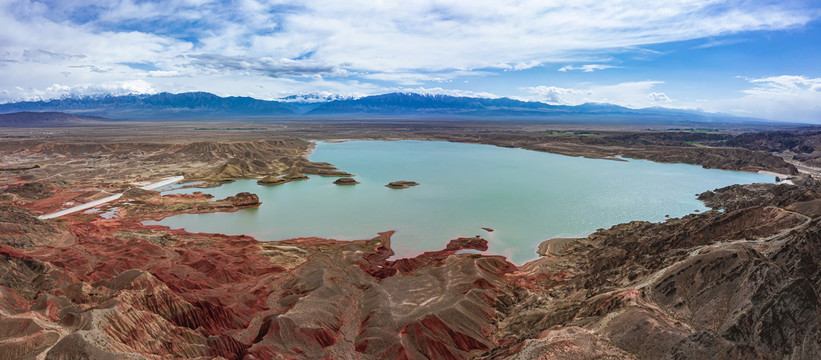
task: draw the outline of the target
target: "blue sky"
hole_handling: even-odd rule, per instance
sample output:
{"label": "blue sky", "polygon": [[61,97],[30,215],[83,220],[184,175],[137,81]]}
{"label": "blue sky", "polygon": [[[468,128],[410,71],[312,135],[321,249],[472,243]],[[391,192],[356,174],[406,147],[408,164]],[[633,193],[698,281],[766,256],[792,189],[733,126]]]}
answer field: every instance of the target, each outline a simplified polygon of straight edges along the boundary
{"label": "blue sky", "polygon": [[294,94],[361,96],[398,91],[522,99],[572,105],[587,102],[606,102],[635,108],[659,106],[720,112],[779,120],[821,123],[821,3],[814,0],[646,0],[624,1],[588,0],[521,0],[502,3],[496,0],[348,0],[241,0],[233,1],[189,0],[148,1],[130,0],[0,0],[0,90],[0,102],[86,95],[199,91],[272,100]]}

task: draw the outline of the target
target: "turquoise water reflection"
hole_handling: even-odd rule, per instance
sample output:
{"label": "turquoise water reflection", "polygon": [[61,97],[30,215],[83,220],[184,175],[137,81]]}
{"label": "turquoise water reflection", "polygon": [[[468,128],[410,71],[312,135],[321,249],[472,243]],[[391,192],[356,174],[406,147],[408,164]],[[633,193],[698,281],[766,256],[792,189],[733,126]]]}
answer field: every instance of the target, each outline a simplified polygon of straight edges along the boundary
{"label": "turquoise water reflection", "polygon": [[[308,180],[270,187],[260,186],[253,180],[242,180],[204,191],[221,198],[245,191],[259,194],[262,207],[231,213],[180,215],[163,219],[159,224],[191,231],[254,235],[261,240],[278,240],[297,237],[314,236],[342,239],[368,239],[385,230],[396,230],[393,246],[398,256],[410,256],[426,250],[440,250],[448,240],[455,237],[480,235],[489,240],[492,253],[505,255],[518,264],[534,258],[538,243],[548,238],[585,236],[597,229],[633,220],[663,221],[666,213],[675,218],[706,208],[693,194],[733,184],[774,181],[774,177],[759,174],[717,170],[682,164],[663,164],[640,160],[621,161],[588,159],[483,145],[417,141],[354,141],[339,143],[319,143],[310,160],[328,162],[356,175],[361,184],[353,186],[332,185],[333,178],[313,176]],[[396,180],[413,180],[422,185],[402,190],[389,189],[383,185]],[[168,192],[193,192],[199,189],[182,189]],[[485,232],[481,227],[492,227],[495,232]]]}

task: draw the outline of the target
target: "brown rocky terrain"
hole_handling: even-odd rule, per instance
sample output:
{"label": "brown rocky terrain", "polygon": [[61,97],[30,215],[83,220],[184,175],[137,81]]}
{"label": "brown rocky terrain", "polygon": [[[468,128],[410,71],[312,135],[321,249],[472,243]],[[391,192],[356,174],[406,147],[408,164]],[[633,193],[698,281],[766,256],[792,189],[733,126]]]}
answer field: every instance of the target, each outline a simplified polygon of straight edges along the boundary
{"label": "brown rocky terrain", "polygon": [[[762,145],[761,137],[773,137],[767,132],[738,133],[728,130],[712,132],[645,130],[615,130],[611,129],[575,131],[556,125],[427,122],[393,123],[351,123],[339,120],[320,124],[306,123],[269,124],[262,129],[259,124],[230,123],[230,130],[199,131],[197,126],[184,123],[126,123],[122,125],[46,128],[8,128],[0,139],[0,173],[6,181],[11,179],[22,182],[71,182],[74,188],[80,182],[88,185],[118,188],[128,187],[130,183],[183,174],[190,180],[222,182],[240,178],[282,177],[291,174],[310,174],[339,177],[352,175],[335,168],[332,164],[311,162],[306,159],[314,143],[303,139],[328,139],[332,140],[367,139],[385,140],[408,139],[463,142],[522,148],[567,155],[614,159],[618,156],[664,162],[681,162],[712,168],[754,171],[762,170],[791,175],[798,174],[797,164],[812,166],[809,150],[816,136],[812,131],[784,131],[794,140],[773,140]],[[788,147],[796,142],[795,137],[803,139],[801,145]]]}
{"label": "brown rocky terrain", "polygon": [[[2,321],[6,324],[0,348],[3,356],[61,358],[77,356],[122,358],[136,354],[148,358],[346,358],[353,355],[363,358],[586,358],[698,359],[713,353],[723,358],[811,358],[821,350],[818,325],[819,243],[821,228],[821,183],[808,179],[797,185],[744,186],[712,191],[712,206],[724,209],[658,223],[637,222],[619,225],[570,242],[562,256],[551,255],[518,267],[497,256],[459,253],[463,249],[486,250],[487,242],[479,238],[454,239],[445,249],[406,259],[390,260],[390,232],[370,240],[343,242],[311,238],[262,244],[248,237],[190,233],[141,224],[141,219],[199,210],[204,195],[161,195],[143,190],[126,194],[134,205],[120,209],[116,218],[104,219],[89,215],[72,215],[49,222],[38,222],[30,211],[14,207],[2,208],[4,220],[14,217],[20,232],[35,235],[44,242],[32,245],[4,236],[2,246]],[[212,211],[253,205],[256,197],[244,193],[208,209]],[[740,208],[732,194],[758,201],[761,205]]]}
{"label": "brown rocky terrain", "polygon": [[566,135],[556,136],[553,132],[539,133],[527,132],[506,134],[462,133],[435,134],[431,138],[449,141],[487,144],[506,147],[514,147],[573,156],[581,156],[593,158],[613,158],[618,156],[670,163],[684,163],[700,165],[706,168],[715,168],[733,170],[767,170],[781,174],[796,175],[798,171],[795,166],[768,152],[740,147],[727,147],[722,145],[709,147],[691,145],[696,141],[687,139],[699,138],[687,132],[680,136],[676,132],[666,133],[666,137],[656,133],[645,134],[641,133],[631,133],[626,135],[622,133],[601,134]]}
{"label": "brown rocky terrain", "polygon": [[280,176],[269,175],[257,181],[258,184],[263,185],[278,185],[294,181],[305,180],[310,179],[303,174],[292,174],[294,173]]}
{"label": "brown rocky terrain", "polygon": [[723,146],[743,147],[754,150],[758,150],[772,152],[789,153],[796,159],[807,165],[814,166],[821,166],[821,131],[816,127],[808,127],[793,131],[777,131],[755,132],[742,134],[728,139],[724,142]]}
{"label": "brown rocky terrain", "polygon": [[357,181],[353,178],[349,177],[343,177],[336,179],[333,183],[337,185],[353,185],[361,183]]}
{"label": "brown rocky terrain", "polygon": [[[307,238],[261,243],[249,237],[194,233],[141,223],[175,214],[235,210],[259,205],[259,197],[246,193],[216,201],[203,194],[161,196],[159,192],[130,189],[118,201],[101,207],[116,216],[78,213],[41,221],[35,217],[60,207],[64,202],[94,199],[97,193],[129,187],[127,181],[183,172],[190,179],[218,180],[295,173],[334,175],[345,173],[328,164],[310,163],[304,157],[310,142],[285,139],[176,143],[138,141],[111,145],[49,144],[15,140],[2,146],[3,169],[39,162],[42,167],[13,174],[0,197],[0,359],[164,359],[168,358],[283,359],[350,358],[375,359],[532,359],[815,359],[821,352],[821,270],[821,182],[810,177],[792,178],[793,183],[732,186],[699,195],[714,210],[660,223],[633,222],[598,231],[583,239],[556,239],[540,259],[517,267],[502,257],[462,251],[488,249],[482,238],[456,238],[439,250],[404,259],[393,259],[389,231],[367,240],[347,241]],[[628,155],[636,150],[640,157],[688,158],[702,165],[790,171],[781,158],[741,148],[704,148],[677,143],[678,135],[622,138],[622,145],[610,145],[611,139],[585,150],[584,156]],[[546,133],[449,133],[435,138],[550,150],[580,151],[587,140],[544,140],[557,135]],[[110,179],[94,171],[83,171],[86,153],[122,154],[124,166],[154,166],[155,170],[111,169]],[[405,137],[435,137],[418,131]]]}
{"label": "brown rocky terrain", "polygon": [[310,162],[305,157],[314,145],[310,142],[291,138],[280,139],[175,143],[138,142],[99,144],[71,142],[36,142],[24,141],[0,142],[5,149],[0,152],[0,163],[4,167],[19,168],[35,164],[36,168],[3,172],[6,180],[29,181],[68,182],[73,188],[80,184],[86,184],[113,189],[126,188],[137,182],[146,182],[159,178],[184,174],[187,180],[200,181],[223,182],[241,178],[254,178],[283,175],[287,181],[299,180],[306,174],[314,174],[326,176],[347,176],[351,175],[336,169],[332,164]]}
{"label": "brown rocky terrain", "polygon": [[419,185],[419,183],[412,181],[393,181],[384,186],[394,189],[406,189],[410,187]]}

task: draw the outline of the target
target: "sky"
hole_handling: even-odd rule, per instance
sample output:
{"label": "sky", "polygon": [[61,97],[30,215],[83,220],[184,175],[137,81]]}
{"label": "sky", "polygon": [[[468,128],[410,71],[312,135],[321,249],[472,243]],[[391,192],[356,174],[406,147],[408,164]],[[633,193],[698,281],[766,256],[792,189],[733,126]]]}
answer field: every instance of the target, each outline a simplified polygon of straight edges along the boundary
{"label": "sky", "polygon": [[117,95],[168,92],[206,91],[222,96],[248,96],[267,100],[293,95],[336,95],[357,97],[392,92],[409,92],[486,97],[503,97],[565,105],[600,102],[638,108],[662,106],[787,121],[821,123],[821,0],[395,0],[229,0],[0,0],[0,102],[107,94]]}

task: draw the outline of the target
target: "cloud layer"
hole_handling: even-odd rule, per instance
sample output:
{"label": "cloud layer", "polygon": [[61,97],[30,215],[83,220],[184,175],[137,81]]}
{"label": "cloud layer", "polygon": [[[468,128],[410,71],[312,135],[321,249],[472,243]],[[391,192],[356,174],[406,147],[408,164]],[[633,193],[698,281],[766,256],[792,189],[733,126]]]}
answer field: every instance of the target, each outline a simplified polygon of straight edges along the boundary
{"label": "cloud layer", "polygon": [[556,105],[578,105],[586,103],[609,103],[632,108],[641,108],[666,105],[672,101],[665,93],[651,91],[655,86],[664,83],[660,81],[640,81],[638,82],[626,82],[610,85],[596,85],[577,89],[552,86],[540,86],[523,88],[530,94],[529,99]]}
{"label": "cloud layer", "polygon": [[798,122],[821,122],[821,78],[809,78],[804,76],[788,75],[752,79],[746,79],[754,86],[743,91],[743,97],[714,101],[709,106],[722,111],[753,117],[760,117]]}
{"label": "cloud layer", "polygon": [[577,70],[585,72],[592,72],[598,70],[603,70],[607,69],[616,68],[616,66],[601,64],[588,64],[584,65],[578,65],[580,66],[568,65],[564,66],[558,69],[558,71],[563,72],[572,71]]}
{"label": "cloud layer", "polygon": [[[0,23],[4,24],[0,37],[0,102],[98,91],[211,91],[221,95],[248,95],[266,99],[304,92],[325,92],[358,95],[433,83],[448,83],[458,78],[529,69],[547,64],[564,64],[560,71],[582,73],[618,67],[601,62],[609,53],[655,44],[726,35],[750,31],[788,29],[802,26],[820,15],[809,1],[732,0],[620,1],[582,0],[521,0],[500,5],[499,1],[483,0],[334,1],[330,0],[162,0],[0,0]],[[644,103],[670,102],[666,95],[646,96]],[[618,98],[601,87],[607,98]]]}
{"label": "cloud layer", "polygon": [[674,99],[663,92],[655,91],[658,86],[665,83],[660,81],[627,82],[610,85],[594,85],[583,88],[564,88],[553,86],[539,86],[522,88],[530,95],[523,99],[544,102],[557,105],[579,105],[585,103],[610,103],[632,108],[641,108],[658,106],[732,114],[740,116],[781,120],[795,122],[818,122],[821,118],[821,78],[812,78],[796,75],[782,75],[770,77],[744,79],[749,82],[749,87],[741,92],[738,96],[716,99],[696,101]]}

